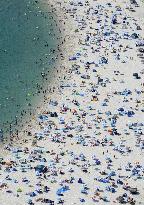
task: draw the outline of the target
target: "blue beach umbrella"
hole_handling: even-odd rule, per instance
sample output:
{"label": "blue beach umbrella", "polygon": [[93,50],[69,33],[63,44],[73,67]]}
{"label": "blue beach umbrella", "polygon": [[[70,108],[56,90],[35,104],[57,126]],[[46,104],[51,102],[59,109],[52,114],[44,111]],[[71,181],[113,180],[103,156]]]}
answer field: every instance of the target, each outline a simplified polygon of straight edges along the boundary
{"label": "blue beach umbrella", "polygon": [[104,178],[100,178],[102,179],[99,179],[99,182],[105,183],[109,183],[109,180]]}
{"label": "blue beach umbrella", "polygon": [[109,176],[111,177],[112,176],[116,176],[116,175],[115,171],[111,171],[113,172],[110,172]]}
{"label": "blue beach umbrella", "polygon": [[135,113],[132,111],[128,111],[127,113],[128,117],[132,117]]}
{"label": "blue beach umbrella", "polygon": [[57,190],[56,194],[59,195],[61,195],[65,192],[69,190],[69,187],[67,186],[65,186]]}
{"label": "blue beach umbrella", "polygon": [[80,201],[81,202],[85,202],[85,199],[81,198]]}
{"label": "blue beach umbrella", "polygon": [[120,107],[122,108],[118,108],[118,111],[123,112],[124,110],[124,108]]}
{"label": "blue beach umbrella", "polygon": [[41,115],[37,118],[41,121],[45,121],[48,120],[48,117],[45,115]]}
{"label": "blue beach umbrella", "polygon": [[29,195],[31,197],[35,197],[37,194],[34,192],[30,192]]}
{"label": "blue beach umbrella", "polygon": [[44,171],[42,170],[46,167],[45,166],[41,164],[42,165],[38,165],[35,167],[35,171],[38,171],[40,173]]}

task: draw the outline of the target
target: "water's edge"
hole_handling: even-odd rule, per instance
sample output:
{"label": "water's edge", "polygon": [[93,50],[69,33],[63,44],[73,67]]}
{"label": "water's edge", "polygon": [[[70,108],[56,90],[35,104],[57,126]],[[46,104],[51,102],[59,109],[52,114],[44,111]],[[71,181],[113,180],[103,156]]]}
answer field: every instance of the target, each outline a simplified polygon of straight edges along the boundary
{"label": "water's edge", "polygon": [[[8,1],[1,1],[1,5],[5,10],[3,9],[0,15],[4,18],[0,18],[3,22],[5,15],[9,15],[3,26],[0,30],[1,39],[0,44],[0,56],[1,60],[0,67],[1,78],[0,85],[0,94],[1,98],[0,103],[1,104],[0,109],[1,116],[0,119],[0,126],[4,131],[4,135],[7,131],[8,136],[14,132],[14,128],[17,128],[21,125],[23,125],[25,120],[31,117],[35,114],[36,106],[42,97],[43,93],[41,93],[42,89],[45,85],[49,87],[50,83],[52,79],[53,71],[55,64],[56,51],[58,43],[58,34],[59,36],[57,25],[56,27],[57,22],[54,16],[48,9],[44,4],[38,4],[34,1],[30,1],[24,0],[22,3],[17,0],[12,2]],[[2,35],[5,30],[5,33],[2,37]],[[12,10],[14,10],[14,16]],[[11,24],[11,27],[8,25]]]}

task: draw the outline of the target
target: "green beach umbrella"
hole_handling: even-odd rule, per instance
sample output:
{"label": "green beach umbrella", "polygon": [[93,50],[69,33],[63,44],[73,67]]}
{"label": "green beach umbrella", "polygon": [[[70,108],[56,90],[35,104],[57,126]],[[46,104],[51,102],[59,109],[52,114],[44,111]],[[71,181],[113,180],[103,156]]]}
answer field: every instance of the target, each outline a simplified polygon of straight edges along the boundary
{"label": "green beach umbrella", "polygon": [[19,188],[18,187],[17,192],[21,193],[19,192],[22,192],[22,190],[23,189]]}

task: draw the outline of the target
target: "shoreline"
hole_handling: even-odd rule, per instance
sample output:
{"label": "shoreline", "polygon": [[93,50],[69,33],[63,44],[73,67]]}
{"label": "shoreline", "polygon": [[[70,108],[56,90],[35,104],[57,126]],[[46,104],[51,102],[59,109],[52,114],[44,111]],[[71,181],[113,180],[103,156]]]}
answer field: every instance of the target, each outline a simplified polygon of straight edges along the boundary
{"label": "shoreline", "polygon": [[[27,115],[25,120],[21,123],[20,124],[16,130],[19,130],[19,134],[18,139],[15,133],[11,140],[9,139],[5,141],[8,137],[4,138],[4,143],[0,144],[1,149],[2,149],[2,147],[10,143],[13,146],[23,143],[21,141],[25,140],[28,136],[27,137],[27,132],[36,124],[36,120],[38,113],[42,113],[45,109],[47,104],[45,101],[49,102],[48,101],[51,95],[55,95],[56,97],[60,84],[60,78],[62,81],[68,71],[66,67],[65,67],[68,62],[68,56],[72,53],[75,46],[72,46],[76,43],[73,41],[69,40],[74,34],[74,33],[71,35],[67,35],[69,27],[70,25],[75,26],[71,24],[66,24],[65,17],[67,21],[68,16],[64,15],[62,10],[57,3],[57,1],[50,2],[48,2],[47,1],[43,2],[49,9],[53,16],[55,16],[55,20],[57,17],[57,26],[59,30],[59,31],[62,35],[59,39],[61,43],[58,45],[59,49],[59,51],[57,51],[57,57],[56,62],[53,67],[57,67],[57,68],[50,71],[50,76],[54,76],[52,78],[52,83],[50,79],[49,82],[51,92],[47,91],[50,93],[46,93],[46,100],[44,100],[44,96],[41,96],[43,100],[40,100],[40,95],[39,98],[39,103],[34,104],[38,106],[33,110],[34,116],[30,116],[30,120],[29,120]],[[48,85],[47,86],[47,82],[45,82],[45,86],[42,91],[44,91]],[[73,49],[69,50],[68,48],[71,47],[71,44]],[[68,52],[63,52],[63,49],[67,51],[70,51]],[[52,91],[55,86],[54,93]],[[61,9],[60,13],[58,9]],[[3,153],[3,151],[1,150],[1,153]],[[62,54],[62,57],[59,55]],[[21,132],[20,129],[21,129],[23,130]],[[67,39],[66,43],[65,39]],[[23,135],[25,135],[24,137],[23,139]],[[67,30],[67,31],[64,30],[68,29]],[[22,125],[25,124],[24,126]]]}

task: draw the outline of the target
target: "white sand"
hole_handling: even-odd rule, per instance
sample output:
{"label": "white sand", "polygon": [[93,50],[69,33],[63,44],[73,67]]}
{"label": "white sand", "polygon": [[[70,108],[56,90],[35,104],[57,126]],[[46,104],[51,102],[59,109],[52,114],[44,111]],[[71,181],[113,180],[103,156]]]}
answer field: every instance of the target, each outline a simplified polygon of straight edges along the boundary
{"label": "white sand", "polygon": [[[134,130],[128,128],[127,124],[144,122],[143,112],[141,111],[143,107],[143,65],[138,56],[138,49],[135,45],[137,40],[133,39],[123,39],[123,33],[127,31],[130,35],[137,32],[142,40],[144,32],[144,5],[138,1],[140,7],[134,7],[136,12],[127,11],[126,7],[130,7],[129,1],[118,0],[114,1],[101,0],[97,1],[83,1],[83,6],[77,5],[78,1],[74,0],[76,6],[70,5],[70,1],[59,1],[61,5],[57,3],[58,1],[54,0],[49,2],[56,8],[57,18],[65,22],[61,28],[65,29],[63,35],[68,38],[62,48],[64,55],[64,60],[59,60],[58,68],[65,66],[65,72],[59,74],[62,80],[56,80],[52,85],[70,85],[66,87],[57,87],[56,91],[48,96],[48,102],[44,105],[40,105],[39,114],[44,111],[49,112],[57,112],[58,117],[52,117],[48,114],[48,120],[39,125],[38,120],[34,119],[29,127],[27,127],[27,131],[31,131],[32,136],[24,136],[28,141],[24,143],[15,142],[15,147],[19,146],[22,151],[17,155],[10,150],[6,153],[3,161],[12,160],[16,163],[11,166],[17,169],[15,172],[11,170],[10,165],[1,165],[0,176],[1,183],[6,183],[8,187],[0,189],[0,205],[11,205],[12,203],[18,205],[23,205],[27,204],[27,200],[31,198],[34,204],[43,204],[41,201],[37,203],[37,198],[46,198],[54,200],[56,205],[59,197],[64,200],[66,205],[74,205],[84,204],[88,205],[99,204],[118,204],[117,197],[126,193],[132,198],[136,200],[135,204],[144,204],[144,198],[143,167],[140,168],[139,175],[131,176],[132,172],[137,163],[143,166],[144,160],[144,155],[143,151],[140,147],[143,139],[143,134],[139,132],[136,137]],[[25,172],[21,172],[22,160],[27,162],[32,168],[39,164],[41,158],[46,158],[44,164],[49,170],[46,174],[46,178],[36,176],[34,168]],[[47,193],[38,194],[36,191],[37,196],[31,197],[25,194],[36,190],[37,182],[41,182],[41,189],[47,185],[51,190]],[[128,191],[124,190],[122,185],[117,184],[117,180],[119,177],[124,184],[128,183],[130,187],[137,187],[139,195],[133,195]],[[112,135],[107,131],[112,128],[110,120],[115,114],[117,115],[116,128],[120,135]],[[101,175],[102,170],[109,174],[112,170],[117,174],[110,179],[108,184],[97,181],[98,178],[106,178],[108,175]],[[117,108],[123,107],[126,111],[133,110],[135,114],[133,117],[123,116],[119,116]],[[118,12],[122,13],[116,16],[119,24],[111,25],[112,13],[116,13],[116,6],[120,6],[122,10]],[[68,185],[70,189],[61,197],[56,195],[56,191],[63,185]],[[42,139],[37,142],[38,146],[32,146],[32,142],[36,133],[44,133],[45,128],[45,132]],[[83,185],[77,182],[80,177],[89,189],[87,195],[81,193],[81,189]],[[126,90],[131,90],[131,95],[125,97],[129,102],[124,102],[124,96],[113,93]],[[111,34],[117,41],[111,39],[105,38],[103,34],[108,28],[116,33]],[[110,186],[113,181],[117,185],[115,188],[116,192],[112,193],[106,190],[106,186]],[[100,65],[98,61],[104,55],[108,60],[108,64]],[[69,57],[75,56],[79,51],[82,55],[74,61],[69,61]],[[96,198],[97,202],[92,201],[97,187],[101,190]],[[49,99],[59,102],[57,106],[48,105]],[[123,154],[113,149],[120,145],[124,152]],[[127,16],[127,29],[124,29],[123,18]],[[133,73],[139,73],[142,79],[134,79]],[[85,146],[78,142],[77,137],[84,139]],[[93,156],[101,161],[101,165],[96,165]],[[97,84],[99,75],[105,84]],[[105,202],[100,198],[107,195],[109,202]],[[85,156],[85,161],[81,160],[79,156],[82,152]],[[108,166],[107,156],[112,160],[111,167]],[[64,118],[65,124],[59,124],[60,117]],[[142,29],[137,31],[135,23],[140,25]],[[120,61],[114,58],[118,52],[120,55]],[[127,172],[125,168],[130,161],[131,166]],[[30,183],[21,182],[24,177],[28,179]],[[71,68],[74,64],[78,65],[77,71]],[[83,75],[88,75],[90,79],[84,79],[80,77]],[[43,153],[33,153],[34,150],[43,150]],[[73,7],[77,9],[73,15],[70,11]],[[107,106],[101,106],[105,99],[107,99]],[[86,62],[95,62],[86,68]],[[54,142],[54,136],[58,137],[60,142]],[[17,190],[20,187],[22,191],[17,197]],[[89,42],[84,42],[88,34],[90,38]],[[105,112],[111,111],[112,115],[108,117]],[[97,96],[98,100],[92,102],[93,96]],[[82,167],[87,167],[87,173],[82,171]],[[98,143],[99,140],[99,146],[93,146],[94,142]],[[136,89],[142,92],[138,95],[135,91]],[[24,152],[24,147],[28,147],[28,152]],[[85,203],[80,202],[80,198],[85,199]],[[69,183],[72,176],[74,179],[73,183]],[[98,14],[92,15],[94,11],[98,10]],[[97,48],[100,52],[91,52]],[[112,53],[112,48],[115,48],[116,53]],[[127,146],[132,151],[127,153]],[[108,2],[112,4],[112,8],[107,5]],[[12,193],[7,193],[6,190],[12,190]],[[53,161],[53,169],[49,166]],[[59,158],[58,163],[56,160],[56,154]],[[97,22],[100,16],[101,24]],[[69,172],[71,167],[75,172]],[[97,91],[91,92],[92,87]],[[98,4],[104,7],[97,8]],[[49,126],[51,120],[54,124]],[[119,71],[116,76],[114,71]],[[114,146],[109,146],[111,141]],[[102,40],[98,43],[98,37]],[[137,138],[141,139],[137,144]],[[65,173],[61,175],[60,170]],[[57,176],[53,175],[55,170]],[[94,68],[97,72],[92,72]],[[140,103],[135,102],[140,99]],[[108,141],[103,141],[106,137]],[[11,181],[6,179],[11,177]],[[122,48],[118,47],[121,43]],[[93,107],[90,111],[89,106]],[[107,126],[103,127],[104,122]],[[130,46],[132,49],[125,47]],[[78,28],[78,32],[74,31]],[[69,137],[70,133],[73,137]],[[13,182],[17,179],[17,183]],[[101,26],[104,25],[104,30]],[[50,150],[50,153],[45,152]],[[125,129],[127,129],[127,135]]]}

